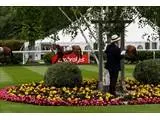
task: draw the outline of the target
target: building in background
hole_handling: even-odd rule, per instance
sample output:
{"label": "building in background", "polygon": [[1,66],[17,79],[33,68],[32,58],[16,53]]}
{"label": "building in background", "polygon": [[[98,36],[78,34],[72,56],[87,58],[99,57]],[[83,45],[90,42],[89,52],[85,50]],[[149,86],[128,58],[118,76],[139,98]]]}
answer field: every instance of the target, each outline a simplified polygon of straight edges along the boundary
{"label": "building in background", "polygon": [[137,49],[148,50],[159,50],[160,48],[160,40],[158,34],[158,32],[153,30],[153,28],[151,26],[147,25],[145,27],[141,28],[139,28],[138,23],[138,19],[136,19],[135,22],[130,24],[126,29],[125,42],[125,46],[130,45],[134,45]]}

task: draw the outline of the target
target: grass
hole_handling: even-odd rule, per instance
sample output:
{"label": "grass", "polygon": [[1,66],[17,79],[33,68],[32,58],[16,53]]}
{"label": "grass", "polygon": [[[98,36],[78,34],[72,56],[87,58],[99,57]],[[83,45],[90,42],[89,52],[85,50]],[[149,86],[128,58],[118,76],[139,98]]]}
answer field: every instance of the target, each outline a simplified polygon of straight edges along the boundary
{"label": "grass", "polygon": [[[81,113],[98,113],[107,112],[116,113],[135,112],[137,113],[142,112],[142,113],[149,112],[153,113],[154,112],[159,112],[160,110],[160,104],[150,105],[132,105],[112,106],[105,106],[107,107],[100,106],[102,107],[96,106],[81,107],[69,106],[40,106],[27,104],[17,103],[5,101],[0,100],[0,112],[5,113],[7,112],[12,113],[22,113],[26,112],[35,113],[61,113],[74,113],[72,112]],[[15,67],[12,66],[8,67],[0,67],[0,88],[2,88],[9,85],[16,85],[35,81],[39,81],[43,79],[43,76],[46,70],[47,70],[47,66],[13,66]],[[83,78],[85,79],[89,79],[93,78],[97,79],[98,75],[98,67],[94,65],[81,65],[79,66],[82,71]],[[125,67],[126,77],[132,77],[132,74],[134,67],[133,65],[128,65]]]}
{"label": "grass", "polygon": [[157,106],[156,104],[152,105],[131,105],[113,106],[90,106],[86,107],[82,106],[81,107],[71,106],[40,106],[25,104],[20,103],[16,103],[10,102],[0,101],[1,106],[0,107],[0,112],[7,113],[5,112],[14,113],[12,112],[17,113],[133,113],[131,112],[137,113],[141,112],[142,113],[150,112],[151,113],[158,113],[160,109],[160,105],[158,104]]}
{"label": "grass", "polygon": [[[19,84],[32,82],[35,81],[39,81],[43,79],[43,76],[39,74],[36,72],[30,70],[26,68],[18,66],[13,66],[15,67],[11,66],[13,67],[2,67],[0,70],[1,73],[2,71],[7,74],[3,75],[1,75],[0,83],[0,88],[1,88],[7,85],[15,85]],[[3,81],[1,81],[2,78]],[[8,79],[9,77],[9,81]]]}

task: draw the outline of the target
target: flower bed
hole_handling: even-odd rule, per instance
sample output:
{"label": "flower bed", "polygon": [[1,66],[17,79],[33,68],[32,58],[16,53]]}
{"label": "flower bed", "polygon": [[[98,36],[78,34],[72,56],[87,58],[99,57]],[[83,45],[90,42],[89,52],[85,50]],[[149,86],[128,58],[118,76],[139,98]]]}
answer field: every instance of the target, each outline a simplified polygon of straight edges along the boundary
{"label": "flower bed", "polygon": [[160,103],[160,85],[155,86],[153,85],[140,85],[137,81],[132,79],[128,79],[127,81],[126,79],[126,87],[128,91],[128,92],[125,96],[121,97],[117,97],[117,98],[112,95],[108,93],[103,93],[97,90],[97,82],[95,81],[84,81],[81,86],[80,88],[76,87],[72,88],[62,87],[63,88],[50,87],[46,86],[42,80],[40,83],[21,84],[23,85],[20,86],[11,86],[0,90],[0,99],[1,99],[9,101],[19,102],[33,104],[41,105],[68,106],[93,106],[97,105],[98,106],[115,105],[132,104],[153,104]]}

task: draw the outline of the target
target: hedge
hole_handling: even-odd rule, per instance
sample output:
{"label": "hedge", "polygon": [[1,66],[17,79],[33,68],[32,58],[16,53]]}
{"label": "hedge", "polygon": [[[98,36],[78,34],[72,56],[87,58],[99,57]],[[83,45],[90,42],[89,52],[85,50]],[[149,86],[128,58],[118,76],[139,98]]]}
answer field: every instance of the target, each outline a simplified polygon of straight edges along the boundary
{"label": "hedge", "polygon": [[[23,45],[24,43],[24,41],[20,40],[0,40],[0,46],[6,46],[12,49],[12,51],[17,51],[15,50],[19,51]],[[5,60],[3,57],[4,56],[0,56],[0,63],[13,64],[18,64],[22,62],[23,54],[19,53],[15,54],[14,54],[11,60],[10,56],[9,58],[8,56]]]}
{"label": "hedge", "polygon": [[24,43],[24,41],[20,40],[0,40],[0,46],[6,46],[12,49],[13,50],[20,50],[20,49]]}
{"label": "hedge", "polygon": [[[151,59],[153,59],[153,52],[151,51],[139,51],[137,52],[138,56],[137,54],[137,59],[132,60],[134,59],[130,59],[126,57],[125,56],[126,63],[131,62],[133,63],[134,62],[146,60]],[[155,51],[155,58],[158,59],[159,58],[160,60],[160,51]],[[91,53],[90,60],[94,63],[96,63],[96,61]],[[103,59],[106,60],[106,55],[107,54],[103,53]],[[97,56],[98,58],[98,51],[95,52],[95,53]]]}

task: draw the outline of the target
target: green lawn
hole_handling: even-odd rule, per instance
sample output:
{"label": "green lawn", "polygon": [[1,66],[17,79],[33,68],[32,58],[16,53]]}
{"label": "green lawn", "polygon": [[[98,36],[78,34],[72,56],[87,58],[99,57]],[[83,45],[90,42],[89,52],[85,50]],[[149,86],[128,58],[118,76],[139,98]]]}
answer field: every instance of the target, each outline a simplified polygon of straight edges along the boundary
{"label": "green lawn", "polygon": [[[105,112],[111,112],[115,113],[120,112],[120,113],[125,112],[159,112],[160,110],[160,105],[132,105],[112,106],[101,107],[95,106],[83,107],[63,106],[41,106],[26,104],[10,102],[0,100],[0,112],[12,112],[10,113],[16,112],[20,113],[21,112],[31,112],[35,113],[44,112],[48,113],[57,112],[100,112],[98,113]],[[2,88],[9,85],[16,85],[24,83],[26,83],[34,81],[38,81],[43,80],[43,76],[46,70],[47,70],[47,66],[11,66],[9,67],[0,67],[0,88]],[[86,79],[94,78],[97,79],[98,75],[98,67],[94,65],[81,65],[79,66],[82,71],[83,78]],[[133,65],[126,65],[125,68],[125,72],[126,77],[132,77],[132,74],[134,67]]]}

